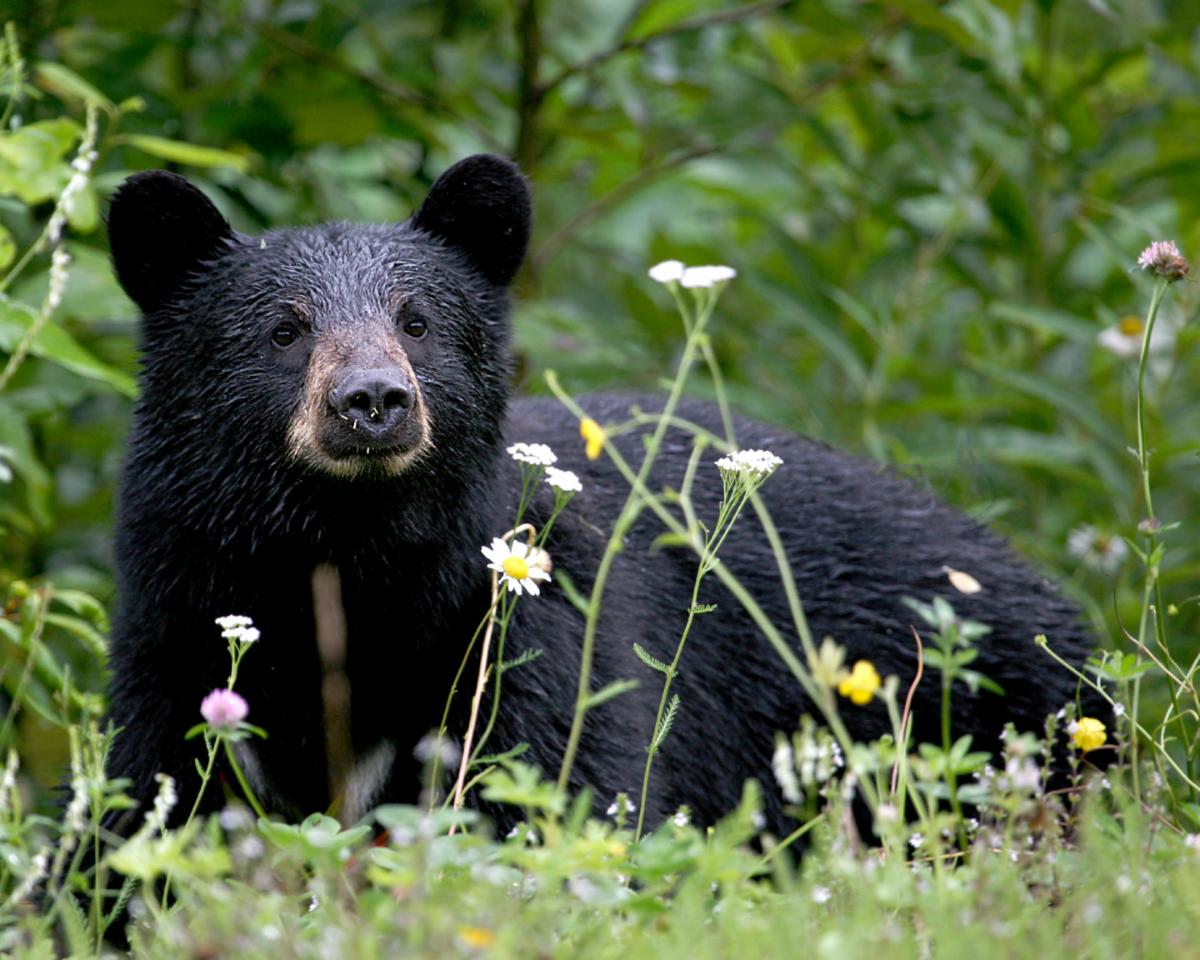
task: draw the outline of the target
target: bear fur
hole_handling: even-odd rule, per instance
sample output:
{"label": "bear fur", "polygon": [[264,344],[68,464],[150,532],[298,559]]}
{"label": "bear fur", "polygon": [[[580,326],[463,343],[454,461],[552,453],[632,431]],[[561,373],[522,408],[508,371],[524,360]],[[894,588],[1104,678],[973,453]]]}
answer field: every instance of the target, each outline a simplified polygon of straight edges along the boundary
{"label": "bear fur", "polygon": [[[512,525],[521,474],[504,449],[515,441],[548,443],[583,483],[547,541],[555,565],[586,595],[627,487],[607,459],[585,460],[577,422],[556,400],[511,399],[507,288],[523,260],[532,216],[527,185],[512,163],[476,155],[445,172],[413,218],[399,225],[327,225],[247,236],[235,232],[199,190],[177,175],[153,170],[126,180],[113,199],[108,226],[117,276],[144,314],[141,391],[131,432],[115,524],[119,595],[111,654],[110,719],[120,729],[109,764],[144,805],[154,795],[159,770],[175,777],[185,812],[196,789],[197,740],[185,741],[206,693],[225,684],[229,661],[213,618],[249,614],[262,634],[243,662],[237,687],[250,705],[249,721],[270,732],[244,752],[252,781],[269,810],[296,817],[330,807],[322,669],[314,633],[313,570],[330,564],[339,572],[347,638],[348,730],[356,763],[376,773],[355,801],[357,815],[376,802],[416,802],[421,785],[413,745],[437,726],[454,673],[490,599],[490,575],[480,549]],[[886,470],[778,428],[738,419],[738,446],[770,449],[785,462],[761,492],[780,529],[815,638],[829,636],[908,686],[917,662],[905,598],[947,597],[959,614],[991,626],[974,666],[1005,689],[1004,697],[958,685],[953,699],[955,731],[993,749],[1007,720],[1031,731],[1077,694],[1075,680],[1033,645],[1034,634],[1046,633],[1063,656],[1080,665],[1090,644],[1075,607],[1015,556],[998,536]],[[712,822],[735,805],[747,777],[764,782],[766,827],[779,835],[790,828],[769,768],[777,731],[792,731],[812,704],[734,599],[710,575],[699,598],[718,610],[697,618],[673,689],[682,699],[678,717],[656,760],[646,813],[651,827],[687,803],[698,823]],[[596,643],[593,688],[628,678],[642,683],[589,713],[570,786],[591,787],[600,810],[621,790],[636,796],[663,680],[634,656],[633,643],[669,662],[687,614],[697,561],[688,549],[656,545],[662,524],[645,511],[624,542],[607,585]],[[541,657],[507,673],[489,753],[529,744],[524,757],[552,776],[559,770],[574,705],[584,618],[557,583],[518,603],[504,658],[540,649]],[[721,556],[787,636],[791,620],[766,539],[750,514],[733,529]],[[690,436],[671,430],[649,480],[652,489],[678,488],[691,448]],[[602,424],[662,405],[654,396],[598,395],[580,402]],[[927,673],[915,700],[916,740],[938,741],[939,681]],[[889,729],[879,700],[842,711],[852,735],[866,741]],[[711,523],[722,491],[712,454],[697,473],[694,494],[702,518]],[[472,667],[458,692],[450,733],[461,737],[474,674]],[[984,585],[972,596],[953,591],[944,568],[968,571]],[[680,414],[719,431],[719,418],[707,404],[684,402]],[[540,527],[554,502],[544,483],[527,518]],[[642,457],[642,436],[632,432],[613,441],[633,463]]]}

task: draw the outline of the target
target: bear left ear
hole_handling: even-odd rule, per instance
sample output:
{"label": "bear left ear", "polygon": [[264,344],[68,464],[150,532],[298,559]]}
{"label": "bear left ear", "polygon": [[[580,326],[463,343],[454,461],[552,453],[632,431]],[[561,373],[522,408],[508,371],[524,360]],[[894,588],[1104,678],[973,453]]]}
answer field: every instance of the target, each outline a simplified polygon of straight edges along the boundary
{"label": "bear left ear", "polygon": [[111,253],[118,280],[132,300],[147,313],[159,307],[189,275],[222,252],[235,235],[230,225],[203,193],[182,176],[164,170],[150,170],[133,175],[121,184],[112,198],[107,223]]}
{"label": "bear left ear", "polygon": [[466,158],[451,167],[437,179],[411,223],[462,251],[487,279],[498,286],[508,286],[520,268],[528,244],[532,212],[531,196],[527,183],[516,164],[495,155],[481,154]]}

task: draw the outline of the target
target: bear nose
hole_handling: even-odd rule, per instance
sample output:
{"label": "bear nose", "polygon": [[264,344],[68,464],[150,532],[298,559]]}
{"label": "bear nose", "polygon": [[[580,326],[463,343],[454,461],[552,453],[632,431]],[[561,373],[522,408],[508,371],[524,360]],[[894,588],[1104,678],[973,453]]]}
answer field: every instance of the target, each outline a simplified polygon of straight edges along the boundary
{"label": "bear nose", "polygon": [[384,426],[404,417],[414,404],[415,393],[409,381],[400,371],[392,369],[372,369],[354,372],[332,390],[329,397],[330,405],[337,414],[345,418],[372,423]]}

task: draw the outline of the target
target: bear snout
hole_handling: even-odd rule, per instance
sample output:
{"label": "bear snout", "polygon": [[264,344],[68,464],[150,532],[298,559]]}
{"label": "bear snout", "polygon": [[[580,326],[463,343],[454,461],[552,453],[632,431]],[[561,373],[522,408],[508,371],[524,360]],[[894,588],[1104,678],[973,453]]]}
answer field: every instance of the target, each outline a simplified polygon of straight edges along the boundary
{"label": "bear snout", "polygon": [[365,430],[368,434],[383,436],[389,433],[405,419],[413,408],[416,400],[416,391],[404,372],[395,368],[378,368],[352,372],[330,390],[329,405],[337,416],[350,422],[355,430]]}

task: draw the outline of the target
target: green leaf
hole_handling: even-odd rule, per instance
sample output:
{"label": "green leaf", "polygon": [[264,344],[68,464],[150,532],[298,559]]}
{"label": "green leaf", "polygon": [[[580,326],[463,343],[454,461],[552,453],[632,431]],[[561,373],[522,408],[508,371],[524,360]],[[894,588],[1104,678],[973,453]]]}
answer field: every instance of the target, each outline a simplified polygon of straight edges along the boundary
{"label": "green leaf", "polygon": [[639,644],[635,642],[633,645],[633,649],[636,655],[649,667],[668,676],[673,676],[673,672],[670,666],[666,663],[658,659],[649,653]]}
{"label": "green leaf", "polygon": [[73,71],[59,63],[41,62],[34,66],[34,80],[38,86],[64,100],[73,100],[93,104],[111,112],[115,108],[110,99],[94,86]]}
{"label": "green leaf", "polygon": [[10,231],[2,224],[0,224],[0,269],[7,267],[15,257],[16,249],[16,243]]}
{"label": "green leaf", "polygon": [[584,705],[586,709],[592,709],[610,700],[634,689],[640,685],[640,681],[633,679],[613,681],[589,696],[585,701]]}
{"label": "green leaf", "polygon": [[220,149],[202,146],[155,136],[139,134],[124,134],[112,138],[114,143],[120,143],[133,146],[149,154],[172,162],[201,167],[228,167],[244,173],[249,169],[249,157]]}
{"label": "green leaf", "polygon": [[[34,337],[30,350],[31,354],[54,362],[82,376],[105,383],[128,398],[136,395],[136,387],[132,378],[98,359],[84,348],[68,333],[49,319],[40,328]],[[37,319],[37,313],[29,307],[0,297],[0,350],[12,353]]]}

